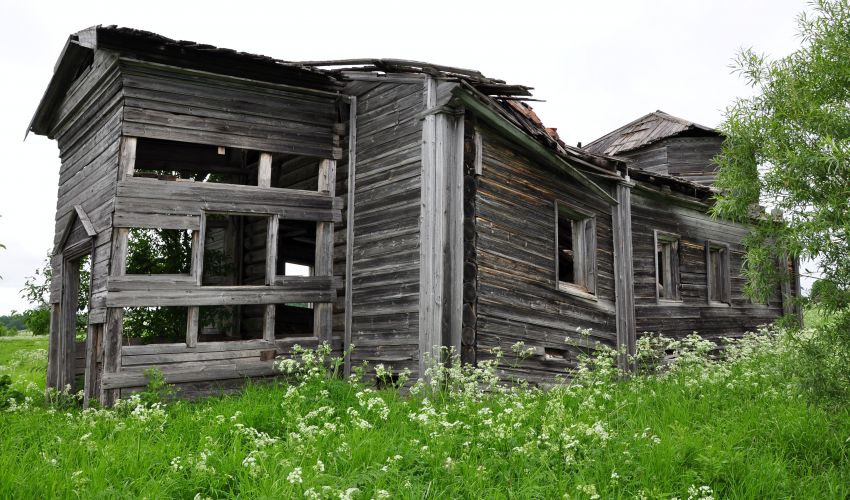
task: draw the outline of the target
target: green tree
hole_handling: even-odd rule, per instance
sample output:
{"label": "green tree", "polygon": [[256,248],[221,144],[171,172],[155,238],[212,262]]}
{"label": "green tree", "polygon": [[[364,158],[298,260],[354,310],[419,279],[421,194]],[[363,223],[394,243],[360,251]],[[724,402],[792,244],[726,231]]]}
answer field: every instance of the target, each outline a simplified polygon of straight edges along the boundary
{"label": "green tree", "polygon": [[790,278],[787,268],[775,265],[789,257],[812,261],[820,280],[812,291],[812,299],[825,316],[812,335],[799,335],[793,339],[798,357],[789,369],[807,392],[819,399],[846,404],[850,399],[850,3],[846,0],[819,0],[811,5],[811,11],[797,17],[802,46],[787,57],[771,60],[750,50],[740,52],[734,66],[755,90],[753,97],[739,99],[727,109],[721,128],[726,137],[718,162],[721,167],[715,186],[721,190],[713,209],[714,215],[735,220],[750,220],[753,205],[765,204],[781,211],[784,217],[760,217],[745,241],[747,254],[743,271],[747,278],[747,292],[755,298],[764,299],[779,282]]}
{"label": "green tree", "polygon": [[734,67],[756,91],[753,97],[739,99],[727,109],[721,129],[726,137],[718,162],[721,167],[715,186],[721,190],[713,210],[717,216],[738,220],[748,220],[753,206],[762,203],[782,211],[784,220],[762,216],[745,242],[748,251],[744,270],[748,280],[747,289],[751,296],[764,299],[775,287],[777,282],[789,277],[785,270],[777,270],[776,261],[790,256],[815,260],[821,279],[833,284],[832,293],[823,296],[826,308],[836,310],[848,302],[843,296],[850,288],[850,114],[850,5],[847,0],[820,0],[812,4],[812,12],[797,17],[802,46],[785,58],[770,60],[748,48],[738,55]]}

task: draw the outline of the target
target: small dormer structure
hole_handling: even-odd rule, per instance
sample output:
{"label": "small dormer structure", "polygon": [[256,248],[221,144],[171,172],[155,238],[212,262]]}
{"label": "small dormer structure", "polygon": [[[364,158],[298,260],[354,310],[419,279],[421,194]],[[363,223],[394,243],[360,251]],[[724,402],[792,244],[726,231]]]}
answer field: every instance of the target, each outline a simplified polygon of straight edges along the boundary
{"label": "small dormer structure", "polygon": [[628,162],[630,168],[677,177],[696,183],[712,185],[716,176],[717,164],[711,160],[720,153],[723,138],[720,132],[715,129],[679,118],[659,110],[641,117],[595,140],[584,147],[588,152],[618,157]]}

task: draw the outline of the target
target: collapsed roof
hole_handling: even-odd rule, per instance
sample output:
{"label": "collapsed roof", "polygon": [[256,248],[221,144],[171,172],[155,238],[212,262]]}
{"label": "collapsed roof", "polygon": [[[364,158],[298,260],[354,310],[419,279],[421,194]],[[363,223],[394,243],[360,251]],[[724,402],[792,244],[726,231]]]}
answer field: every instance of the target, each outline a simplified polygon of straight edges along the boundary
{"label": "collapsed roof", "polygon": [[[293,85],[320,91],[341,93],[345,82],[352,73],[423,74],[460,83],[459,87],[468,103],[482,104],[535,143],[568,165],[563,166],[569,170],[577,168],[596,177],[614,180],[627,173],[625,162],[612,155],[630,148],[692,129],[717,133],[712,129],[683,120],[659,111],[645,116],[595,141],[583,149],[566,145],[559,137],[555,128],[547,128],[526,101],[533,101],[530,87],[487,77],[478,71],[418,61],[375,58],[293,62],[184,40],[175,40],[147,31],[122,27],[97,25],[70,36],[54,68],[54,74],[27,130],[39,134],[46,135],[57,106],[77,77],[90,65],[93,52],[98,48],[115,50],[126,57],[269,82]],[[662,182],[668,185],[679,185],[677,190],[704,198],[708,192],[692,186],[690,182],[671,177]],[[646,131],[639,140],[628,140],[626,136],[635,136],[640,131]],[[603,190],[591,182],[589,187],[609,197]],[[581,180],[585,175],[574,172]],[[660,176],[646,179],[651,182]]]}

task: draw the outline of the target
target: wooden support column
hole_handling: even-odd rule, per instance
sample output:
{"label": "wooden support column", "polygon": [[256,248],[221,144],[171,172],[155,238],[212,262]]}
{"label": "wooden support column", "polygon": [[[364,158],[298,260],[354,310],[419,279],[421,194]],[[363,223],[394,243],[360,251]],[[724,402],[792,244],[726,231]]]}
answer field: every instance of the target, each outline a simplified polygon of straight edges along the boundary
{"label": "wooden support column", "polygon": [[[274,285],[276,276],[279,215],[271,215],[268,220],[266,248],[267,249],[266,260],[266,285]],[[275,318],[276,304],[267,304],[265,308],[263,320],[263,339],[272,342],[275,340]]]}
{"label": "wooden support column", "polygon": [[127,136],[121,138],[120,151],[120,157],[119,180],[125,180],[134,176],[137,142],[136,137],[125,137]]}
{"label": "wooden support column", "polygon": [[633,369],[631,360],[635,353],[636,347],[636,328],[634,298],[634,280],[632,242],[631,207],[631,189],[634,185],[629,182],[627,177],[626,181],[617,184],[616,189],[617,204],[613,206],[612,220],[615,285],[615,296],[617,347],[620,354],[618,358],[618,365],[622,370]]}
{"label": "wooden support column", "polygon": [[100,374],[98,368],[98,363],[102,361],[102,344],[103,324],[90,324],[87,331],[86,348],[85,382],[84,407],[88,407],[91,399],[97,399],[100,393]]}
{"label": "wooden support column", "polygon": [[344,337],[343,348],[345,352],[344,361],[344,373],[347,378],[351,373],[351,359],[349,349],[352,343],[353,311],[353,264],[354,242],[354,232],[356,161],[356,131],[357,99],[353,95],[350,99],[349,117],[348,172],[346,214],[346,239],[345,262]]}
{"label": "wooden support column", "polygon": [[48,360],[46,383],[46,388],[60,389],[59,382],[59,374],[63,361],[61,358],[62,347],[60,322],[61,324],[61,315],[62,309],[60,303],[54,303],[50,305],[51,313],[51,320],[49,333]]}
{"label": "wooden support column", "polygon": [[[107,310],[103,344],[104,348],[103,373],[108,374],[119,373],[121,365],[121,349],[123,329],[123,319],[124,313],[123,308],[110,306]],[[113,228],[110,267],[110,276],[124,276],[126,272],[129,230],[125,228]],[[119,391],[115,389],[103,389],[101,393],[101,403],[110,407],[119,396]]]}
{"label": "wooden support column", "polygon": [[421,375],[428,367],[425,361],[429,354],[434,360],[440,355],[441,347],[452,347],[457,354],[461,348],[463,288],[463,113],[450,108],[435,109],[438,83],[430,77],[426,82],[426,107],[433,111],[424,118],[422,147],[420,241],[419,368]]}
{"label": "wooden support column", "polygon": [[[108,374],[119,373],[121,366],[121,353],[124,311],[122,307],[108,307],[106,315],[106,321],[103,334],[103,351],[102,374]],[[129,232],[129,228],[113,228],[112,234],[109,276],[124,276],[126,272]],[[135,137],[122,137],[119,164],[119,181],[134,176],[137,141]],[[104,406],[111,406],[120,395],[120,389],[105,389],[101,388],[100,401]]]}
{"label": "wooden support column", "polygon": [[[317,222],[316,239],[316,254],[314,272],[315,276],[333,276],[334,222]],[[314,303],[314,335],[321,340],[330,343],[332,339],[333,303]],[[336,160],[320,160],[318,180],[318,191],[335,197],[336,171]]]}
{"label": "wooden support column", "polygon": [[[191,274],[194,278],[195,282],[198,286],[202,285],[203,265],[204,245],[205,223],[206,217],[202,215],[199,229],[193,232],[192,237]],[[187,316],[187,326],[186,341],[187,347],[197,347],[199,324],[199,306],[188,307]]]}
{"label": "wooden support column", "polygon": [[268,153],[261,153],[260,155],[258,169],[258,187],[271,187],[272,155]]}

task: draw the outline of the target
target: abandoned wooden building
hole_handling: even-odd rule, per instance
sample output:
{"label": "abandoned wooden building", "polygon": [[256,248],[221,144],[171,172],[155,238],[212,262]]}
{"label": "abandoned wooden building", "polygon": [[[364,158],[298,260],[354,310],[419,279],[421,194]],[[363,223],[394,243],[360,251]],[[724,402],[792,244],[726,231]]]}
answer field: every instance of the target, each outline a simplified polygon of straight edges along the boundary
{"label": "abandoned wooden building", "polygon": [[[167,38],[140,30],[98,26],[70,35],[28,130],[57,140],[61,160],[52,268],[48,386],[84,388],[85,397],[107,403],[146,385],[145,369],[155,367],[189,394],[275,373],[271,362],[298,344],[309,348],[327,340],[338,353],[355,345],[345,368],[367,361],[422,375],[427,353],[449,346],[468,364],[491,357],[491,349],[524,341],[535,354],[507,371],[541,383],[575,365],[577,352],[598,342],[632,353],[641,332],[681,335],[697,331],[708,336],[738,334],[779,317],[792,290],[780,291],[765,305],[745,299],[739,274],[745,226],[708,217],[712,193],[703,176],[673,167],[673,157],[688,156],[694,137],[718,137],[690,127],[641,142],[648,147],[665,143],[669,167],[642,169],[631,165],[646,148],[630,147],[624,133],[602,138],[589,150],[567,146],[525,104],[531,89],[483,76],[480,72],[412,61],[378,59],[295,63]],[[589,338],[577,334],[578,328],[591,330]]]}

